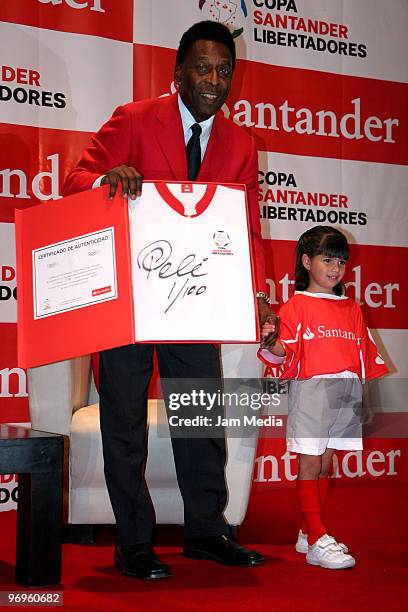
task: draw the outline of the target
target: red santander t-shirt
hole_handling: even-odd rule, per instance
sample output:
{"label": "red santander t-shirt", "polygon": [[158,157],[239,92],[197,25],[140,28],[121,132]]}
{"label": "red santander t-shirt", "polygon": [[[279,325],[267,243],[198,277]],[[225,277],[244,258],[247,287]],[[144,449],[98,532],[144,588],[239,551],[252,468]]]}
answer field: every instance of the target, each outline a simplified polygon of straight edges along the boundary
{"label": "red santander t-shirt", "polygon": [[[353,300],[344,296],[321,293],[312,293],[304,291],[295,293],[279,310],[279,340],[286,350],[286,357],[283,364],[283,371],[279,378],[288,379],[307,379],[319,375],[340,373],[346,371],[353,372],[362,380],[368,380],[382,376],[389,371],[382,358],[364,321],[360,306]],[[260,349],[259,356],[267,365],[275,365],[279,359],[266,349]]]}

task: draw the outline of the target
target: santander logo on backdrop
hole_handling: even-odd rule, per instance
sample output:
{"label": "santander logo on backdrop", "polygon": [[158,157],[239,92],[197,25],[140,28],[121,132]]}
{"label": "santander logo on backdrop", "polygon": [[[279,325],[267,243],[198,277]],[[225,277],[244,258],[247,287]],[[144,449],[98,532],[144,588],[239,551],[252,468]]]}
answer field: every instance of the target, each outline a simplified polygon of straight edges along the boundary
{"label": "santander logo on backdrop", "polygon": [[58,199],[62,197],[59,193],[59,154],[55,153],[45,158],[50,162],[50,170],[40,171],[31,178],[27,174],[22,168],[0,168],[0,198],[13,198],[29,200],[33,196],[42,201],[46,201],[52,199]]}
{"label": "santander logo on backdrop", "polygon": [[[340,457],[334,456],[333,463],[333,472],[331,476],[332,479],[370,477],[397,476],[402,453],[401,449],[379,450],[368,451],[353,451],[342,453]],[[276,449],[271,448],[271,452],[258,456],[255,461],[254,483],[275,483],[280,481],[289,482],[296,480],[297,476],[297,455],[288,451],[276,455]]]}
{"label": "santander logo on backdrop", "polygon": [[[376,282],[364,283],[362,279],[362,266],[359,264],[352,268],[348,276],[351,279],[345,283],[347,291],[347,295],[361,304],[367,304],[369,308],[376,309],[381,307],[387,309],[394,309],[397,307],[396,302],[400,288],[400,283],[390,282],[382,284]],[[285,303],[293,293],[295,281],[287,271],[282,278],[278,279],[267,278],[267,282],[269,289],[270,298],[273,305],[278,305],[280,302]]]}
{"label": "santander logo on backdrop", "polygon": [[[243,98],[225,103],[222,108],[224,116],[231,119],[240,127],[252,128],[264,133],[265,145],[270,138],[274,139],[275,150],[280,151],[275,135],[292,134],[288,143],[292,143],[292,135],[313,138],[319,137],[319,155],[330,157],[329,150],[322,149],[322,142],[334,141],[353,142],[357,143],[361,141],[368,143],[371,153],[375,158],[375,146],[379,143],[387,145],[397,145],[399,151],[403,140],[403,134],[401,134],[399,117],[381,117],[382,112],[377,115],[373,115],[371,106],[372,102],[369,96],[367,100],[357,97],[351,100],[346,100],[339,106],[330,108],[330,101],[323,100],[319,109],[309,108],[305,102],[295,105],[288,98],[279,104],[268,101],[255,102],[251,99]],[[160,97],[166,97],[177,90],[173,81],[168,92],[161,94]],[[392,162],[391,157],[387,162]]]}
{"label": "santander logo on backdrop", "polygon": [[[53,46],[53,33],[58,31],[73,34],[81,34],[106,38],[113,40],[133,43],[133,23],[134,5],[138,7],[142,3],[131,0],[27,0],[17,3],[25,6],[19,10],[13,6],[12,0],[0,2],[0,21],[26,26],[31,26],[51,31],[44,35],[49,44]],[[75,47],[75,39],[73,38],[72,43]],[[115,10],[119,5],[121,10]]]}
{"label": "santander logo on backdrop", "polygon": [[42,4],[46,4],[59,5],[64,3],[70,7],[79,10],[88,8],[92,11],[104,13],[105,9],[102,6],[102,0],[97,0],[83,1],[81,2],[77,0],[37,0]]}

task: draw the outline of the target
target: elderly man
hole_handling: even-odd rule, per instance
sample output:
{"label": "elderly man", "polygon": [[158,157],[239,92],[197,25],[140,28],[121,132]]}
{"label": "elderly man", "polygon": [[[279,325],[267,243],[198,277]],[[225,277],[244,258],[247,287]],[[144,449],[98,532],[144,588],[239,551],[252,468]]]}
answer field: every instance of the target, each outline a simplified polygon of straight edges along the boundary
{"label": "elderly man", "polygon": [[[182,36],[176,58],[175,77],[178,92],[170,97],[132,103],[119,107],[96,135],[77,166],[66,179],[62,193],[66,195],[108,183],[112,198],[120,184],[123,194],[133,199],[141,194],[143,180],[198,180],[203,182],[246,183],[248,187],[251,229],[255,248],[255,261],[258,303],[262,322],[270,315],[265,292],[265,279],[257,196],[257,154],[252,138],[218,112],[227,98],[235,65],[235,45],[229,29],[219,23],[208,21],[195,24]],[[100,407],[106,481],[117,524],[118,544],[115,549],[115,565],[126,575],[143,579],[169,577],[171,571],[156,555],[152,546],[153,519],[150,500],[143,476],[146,454],[147,391],[153,368],[153,353],[155,348],[162,378],[203,378],[217,380],[221,378],[219,351],[211,344],[135,344],[101,352],[100,359]],[[223,515],[227,497],[224,472],[226,457],[224,438],[178,438],[172,440],[177,476],[184,504],[185,528],[184,555],[189,558],[213,560],[226,565],[255,566],[264,562],[263,557],[255,551],[243,548],[236,541]],[[236,308],[237,300],[231,295],[231,308]]]}

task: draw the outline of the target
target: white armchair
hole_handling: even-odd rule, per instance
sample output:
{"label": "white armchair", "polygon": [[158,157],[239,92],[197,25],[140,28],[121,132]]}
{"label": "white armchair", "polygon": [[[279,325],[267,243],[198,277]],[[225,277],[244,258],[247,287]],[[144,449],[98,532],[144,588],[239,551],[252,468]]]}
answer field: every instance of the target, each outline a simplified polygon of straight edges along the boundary
{"label": "white armchair", "polygon": [[[99,405],[96,391],[92,381],[90,357],[86,356],[40,367],[29,370],[28,377],[30,415],[33,429],[63,434],[69,437],[69,461],[68,522],[72,524],[111,524],[115,522],[106,487],[103,469],[102,444],[99,423]],[[163,437],[163,427],[168,427],[164,401],[150,400],[148,407],[148,458],[146,468],[146,478],[155,511],[157,524],[183,524],[183,505],[177,482],[170,436]],[[227,437],[228,457],[226,471],[226,477],[229,496],[225,514],[227,522],[234,526],[241,524],[245,516],[250,492],[257,441],[257,433],[244,438]],[[262,368],[256,357],[256,346],[226,345],[222,347],[224,378],[260,378]]]}

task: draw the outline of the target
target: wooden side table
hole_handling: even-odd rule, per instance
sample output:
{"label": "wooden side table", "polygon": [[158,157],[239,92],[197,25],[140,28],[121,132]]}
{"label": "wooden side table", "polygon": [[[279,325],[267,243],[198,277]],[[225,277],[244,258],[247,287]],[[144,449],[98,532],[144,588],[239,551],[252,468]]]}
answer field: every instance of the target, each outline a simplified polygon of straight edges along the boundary
{"label": "wooden side table", "polygon": [[41,586],[57,584],[61,581],[63,473],[64,442],[63,436],[10,425],[2,424],[0,428],[0,474],[18,474],[17,532],[16,555],[16,581],[26,586]]}

